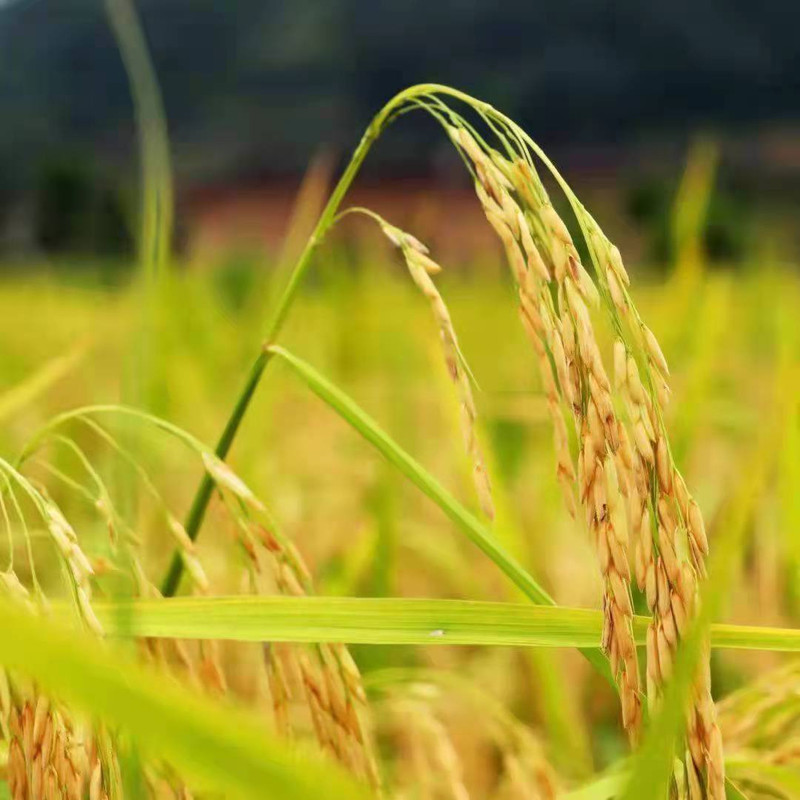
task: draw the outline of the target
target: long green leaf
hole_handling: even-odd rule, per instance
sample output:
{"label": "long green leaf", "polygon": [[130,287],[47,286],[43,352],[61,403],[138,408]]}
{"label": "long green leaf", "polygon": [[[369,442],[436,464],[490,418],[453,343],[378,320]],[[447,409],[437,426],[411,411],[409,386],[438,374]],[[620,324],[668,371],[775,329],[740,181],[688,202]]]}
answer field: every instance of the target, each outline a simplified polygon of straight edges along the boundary
{"label": "long green leaf", "polygon": [[561,796],[560,800],[609,800],[617,796],[624,783],[626,777],[625,773],[620,770],[600,777],[581,787]]}
{"label": "long green leaf", "polygon": [[[735,775],[737,780],[745,776],[752,781],[774,789],[779,787],[786,788],[797,774],[785,775],[790,769],[752,760],[735,758],[726,758],[726,794],[727,800],[749,800],[730,775]],[[614,767],[610,772],[592,780],[580,787],[560,796],[560,800],[610,800],[617,797],[627,778],[627,763],[623,762]]]}
{"label": "long green leaf", "polygon": [[47,692],[97,718],[125,729],[143,750],[168,761],[207,790],[242,799],[332,797],[344,800],[366,797],[364,792],[336,768],[290,750],[276,740],[255,718],[233,707],[216,704],[189,692],[73,630],[62,628],[0,597],[0,664],[30,677]]}
{"label": "long green leaf", "polygon": [[749,800],[749,799],[735,782],[726,777],[726,800]]}
{"label": "long green leaf", "polygon": [[268,348],[269,353],[280,358],[288,364],[313,392],[369,442],[393,465],[444,511],[447,516],[508,576],[521,591],[535,603],[553,605],[554,601],[549,595],[511,554],[506,551],[489,530],[471,513],[432,475],[399,445],[364,411],[349,397],[306,362],[279,346]]}
{"label": "long green leaf", "polygon": [[[602,612],[586,609],[498,602],[408,598],[293,597],[275,596],[267,597],[235,596],[227,597],[193,597],[125,602],[121,604],[95,604],[96,613],[108,630],[113,630],[116,619],[125,619],[126,630],[140,636],[159,638],[217,639],[249,641],[343,642],[355,644],[445,644],[591,648],[599,645],[602,628]],[[800,630],[718,624],[711,627],[711,645],[717,648],[800,652]],[[644,645],[648,618],[635,617],[634,628],[637,644]]]}
{"label": "long green leaf", "polygon": [[372,644],[449,644],[572,647],[594,647],[601,639],[601,616],[593,610],[487,602],[382,598],[273,597],[178,598],[169,600],[138,601],[126,606],[96,605],[95,609],[102,623],[111,631],[116,614],[125,619],[129,630],[141,636],[160,638],[217,639],[256,641],[338,642]]}
{"label": "long green leaf", "polygon": [[135,112],[141,164],[141,239],[139,243],[143,267],[151,278],[164,268],[170,250],[174,204],[170,154],[166,115],[158,82],[144,31],[135,4],[128,0],[106,0],[106,8],[111,29],[115,37],[128,78]]}
{"label": "long green leaf", "polygon": [[[325,378],[310,365],[279,346],[270,346],[265,353],[282,358],[318,397],[329,406],[438,506],[459,528],[533,603],[551,606],[555,605],[554,601],[530,574],[497,540],[492,533],[426,470],[388,435],[378,424],[349,397]],[[581,651],[594,667],[611,685],[616,686],[606,657],[598,647]]]}

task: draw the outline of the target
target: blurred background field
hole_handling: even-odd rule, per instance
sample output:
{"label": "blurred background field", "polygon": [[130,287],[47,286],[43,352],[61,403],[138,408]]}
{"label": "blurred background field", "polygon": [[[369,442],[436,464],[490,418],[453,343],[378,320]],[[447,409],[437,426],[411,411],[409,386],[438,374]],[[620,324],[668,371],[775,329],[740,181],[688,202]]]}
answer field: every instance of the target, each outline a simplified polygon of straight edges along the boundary
{"label": "blurred background field", "polygon": [[[12,456],[49,417],[70,407],[134,399],[212,445],[223,427],[290,266],[315,220],[341,162],[380,103],[424,69],[443,72],[520,120],[546,148],[627,261],[636,304],[662,344],[673,374],[669,424],[675,456],[708,521],[713,548],[721,512],[737,493],[764,430],[775,432],[769,477],[748,527],[745,557],[726,599],[726,621],[797,628],[800,621],[800,243],[796,221],[800,182],[796,97],[800,74],[785,37],[789,12],[766,8],[755,31],[745,18],[690,17],[652,47],[630,41],[616,64],[606,60],[625,29],[642,23],[636,10],[618,11],[590,48],[595,11],[555,24],[551,36],[574,47],[512,59],[528,47],[487,9],[461,15],[451,60],[413,59],[424,47],[381,49],[390,29],[419,35],[414,8],[377,20],[362,3],[326,3],[323,10],[285,4],[234,2],[224,14],[208,4],[140,3],[172,133],[176,196],[175,237],[153,304],[154,327],[145,341],[138,255],[136,130],[124,71],[99,3],[24,1],[0,7],[0,165],[0,446]],[[533,355],[517,318],[513,287],[468,181],[425,123],[402,120],[390,130],[351,196],[422,238],[445,268],[439,283],[476,380],[479,422],[499,509],[495,532],[563,606],[597,607],[601,599],[600,578],[583,524],[567,516],[555,478],[551,426]],[[497,569],[455,533],[446,518],[280,366],[260,387],[230,461],[258,493],[308,560],[320,594],[515,599]],[[340,221],[317,254],[282,341],[348,392],[468,506],[475,506],[452,396],[430,314],[398,259],[362,220]],[[610,763],[626,750],[614,696],[576,652],[437,647],[354,648],[368,685],[388,668],[442,668],[496,697],[540,735],[546,753],[569,785]],[[453,679],[443,678],[443,713],[455,734],[476,791],[493,773],[492,760]],[[201,474],[174,450],[147,443],[148,467],[172,508],[187,509]],[[199,547],[215,592],[237,591],[229,531],[212,513]],[[770,653],[714,653],[714,687],[720,697],[782,661]],[[99,553],[107,534],[92,511],[54,481],[47,486]],[[137,518],[154,575],[166,567],[171,547],[144,502]],[[657,56],[692,41],[690,26],[703,44],[659,71]],[[537,27],[521,5],[511,4],[518,23]],[[53,560],[48,544],[37,537],[37,561]],[[651,83],[626,83],[624,65]],[[700,88],[686,93],[690,74],[701,75]],[[329,43],[324,26],[339,20]]]}
{"label": "blurred background field", "polygon": [[[735,493],[764,426],[784,425],[769,483],[749,528],[746,560],[727,600],[725,619],[744,624],[796,626],[800,556],[796,535],[800,498],[797,488],[798,280],[792,268],[763,262],[731,271],[699,268],[694,278],[683,278],[680,265],[666,278],[633,269],[636,300],[664,345],[674,374],[670,426],[678,459],[709,520],[712,540],[717,532],[713,521]],[[448,520],[285,370],[275,369],[258,394],[230,462],[267,503],[309,561],[321,594],[513,599],[501,574],[455,532]],[[474,507],[468,465],[461,446],[456,410],[427,310],[388,251],[365,247],[357,254],[334,240],[324,248],[286,334],[286,343],[344,388],[466,504]],[[477,270],[447,275],[441,283],[479,387],[477,402],[499,508],[496,531],[562,605],[598,607],[602,589],[583,525],[568,518],[554,475],[551,428],[532,356],[516,317],[511,288],[492,259]],[[141,309],[137,287],[102,287],[88,279],[15,276],[3,281],[0,337],[6,379],[1,404],[4,452],[15,453],[39,425],[58,411],[90,403],[116,402],[122,394]],[[241,283],[261,281],[260,265],[248,270],[177,270],[165,289],[146,405],[209,443],[215,439],[248,365],[263,316],[264,286],[255,294]],[[434,666],[469,676],[540,731],[550,758],[569,778],[606,764],[624,748],[613,695],[575,653],[455,648],[357,648],[362,669]],[[146,464],[173,509],[186,509],[200,475],[180,454],[148,442]],[[216,592],[237,592],[236,561],[231,561],[230,532],[211,515],[199,548]],[[770,653],[715,653],[716,688],[722,695],[782,660]],[[102,554],[108,534],[86,504],[54,483],[50,490],[75,519],[85,519],[82,535]],[[154,576],[164,568],[171,546],[158,519],[143,506],[137,530],[146,537]],[[103,462],[102,448],[87,435],[86,448]],[[36,560],[48,564],[50,545],[41,541]],[[457,694],[452,713],[465,713]],[[53,456],[67,468],[70,453]]]}

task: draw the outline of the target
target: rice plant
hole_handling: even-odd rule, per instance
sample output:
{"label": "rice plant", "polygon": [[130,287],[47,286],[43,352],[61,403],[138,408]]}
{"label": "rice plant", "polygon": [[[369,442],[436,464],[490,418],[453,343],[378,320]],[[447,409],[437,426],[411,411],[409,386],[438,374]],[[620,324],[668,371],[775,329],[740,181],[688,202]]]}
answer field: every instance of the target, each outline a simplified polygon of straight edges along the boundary
{"label": "rice plant", "polygon": [[[131,337],[142,352],[131,403],[89,401],[26,425],[16,458],[0,458],[0,519],[8,537],[8,562],[1,574],[0,717],[8,795],[13,798],[275,797],[510,798],[656,798],[800,797],[800,763],[796,739],[798,676],[794,664],[722,697],[712,684],[712,653],[800,651],[800,634],[791,627],[717,623],[765,497],[779,504],[788,527],[796,518],[796,491],[783,481],[772,498],[773,473],[791,473],[797,456],[797,336],[790,312],[797,281],[774,276],[786,293],[767,291],[778,309],[772,372],[760,382],[768,411],[745,446],[737,481],[707,517],[680,462],[695,433],[689,421],[673,436],[672,372],[663,348],[634,299],[640,293],[617,249],[529,133],[490,104],[447,86],[423,83],[400,92],[377,113],[333,189],[259,336],[250,329],[252,363],[213,449],[189,425],[149,411],[158,376],[155,340],[179,315],[167,251],[172,211],[164,123],[149,67],[126,3],[108,6],[130,68],[138,104],[158,122],[144,133],[142,265],[147,291],[130,293],[146,324]],[[494,361],[505,358],[492,330],[461,326],[436,249],[372,209],[346,206],[346,196],[369,152],[389,127],[417,110],[431,117],[461,160],[510,271],[498,319],[519,318],[522,374],[536,386],[551,444],[535,451],[535,468],[545,459],[566,512],[548,511],[560,526],[516,525],[483,413],[485,399],[465,341],[486,340]],[[430,581],[431,597],[359,597],[359,575],[399,571],[383,528],[359,565],[356,531],[343,545],[342,598],[325,595],[331,576],[293,537],[284,521],[289,502],[266,482],[247,482],[226,460],[251,423],[247,413],[271,374],[291,400],[310,392],[366,459],[374,455],[438,516],[421,539],[401,542],[418,560],[469,589],[468,597],[443,599]],[[464,447],[451,454],[447,429],[435,425],[431,443],[469,475],[468,487],[448,488],[336,381],[301,355],[283,329],[311,303],[300,289],[320,250],[360,219],[376,226],[397,254],[410,289],[407,334],[424,343],[445,380],[435,385],[436,402],[456,419]],[[559,747],[581,750],[579,730],[553,744],[557,729],[501,693],[520,671],[556,721],[570,712],[552,706],[553,697],[577,695],[555,660],[571,649],[584,656],[572,669],[605,703],[614,702],[615,757],[565,758]],[[553,543],[564,530],[567,548],[587,546],[600,599],[595,609],[558,602],[564,587],[536,570],[529,551]],[[88,356],[83,348],[55,357],[0,399],[4,422],[35,405]],[[493,694],[463,668],[459,648],[468,648],[502,684]],[[418,506],[394,504],[388,523],[404,526]],[[162,377],[167,390],[181,391],[177,356]],[[259,442],[259,462],[283,457],[266,438]],[[441,651],[444,664],[420,664],[411,653]],[[378,299],[391,303],[408,287],[394,282]],[[786,529],[787,561],[796,572],[797,548]],[[304,457],[319,458],[325,441],[315,439]],[[701,353],[698,382],[715,356]],[[449,545],[454,531],[474,548]],[[212,316],[208,329],[224,337]]]}

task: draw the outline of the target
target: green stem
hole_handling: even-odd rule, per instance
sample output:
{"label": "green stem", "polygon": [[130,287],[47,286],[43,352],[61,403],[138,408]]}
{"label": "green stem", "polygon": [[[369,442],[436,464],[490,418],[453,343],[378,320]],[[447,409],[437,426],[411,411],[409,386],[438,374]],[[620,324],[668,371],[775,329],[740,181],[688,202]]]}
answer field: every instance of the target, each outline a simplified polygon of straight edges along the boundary
{"label": "green stem", "polygon": [[[300,284],[308,268],[315,250],[333,224],[342,201],[360,168],[370,148],[390,119],[393,111],[415,96],[429,93],[439,88],[432,85],[418,85],[405,90],[390,100],[370,123],[352,157],[328,201],[291,274],[286,287],[267,326],[265,341],[268,346],[278,337],[284,325]],[[255,391],[270,360],[270,356],[264,345],[253,363],[248,379],[239,396],[214,451],[221,460],[226,458]],[[197,539],[213,490],[213,480],[206,474],[202,479],[195,495],[186,520],[185,529],[192,540]],[[183,563],[176,552],[162,585],[162,592],[165,597],[173,596],[178,588],[183,570]]]}
{"label": "green stem", "polygon": [[129,0],[105,0],[109,23],[116,40],[129,82],[136,120],[138,138],[140,145],[141,187],[141,226],[140,255],[148,283],[151,284],[162,271],[169,256],[174,212],[174,197],[166,114],[157,78],[143,28],[134,4]]}
{"label": "green stem", "polygon": [[[232,444],[242,420],[271,356],[266,350],[262,350],[252,365],[248,378],[238,398],[235,406],[218,442],[215,453],[221,458],[225,458]],[[197,538],[207,507],[213,493],[214,482],[208,472],[204,472],[201,482],[195,495],[186,520],[185,529],[193,541]],[[175,552],[162,585],[162,594],[166,597],[173,596],[178,589],[183,569],[183,559]]]}
{"label": "green stem", "polygon": [[[291,274],[286,287],[267,326],[265,342],[252,367],[250,374],[214,451],[221,460],[226,458],[252,397],[271,358],[269,348],[279,336],[316,248],[335,221],[342,201],[360,168],[371,146],[391,120],[393,112],[416,97],[437,94],[446,95],[465,103],[482,113],[487,113],[512,123],[491,106],[451,87],[438,84],[420,84],[408,88],[394,96],[372,120],[329,199]],[[213,480],[206,474],[203,478],[192,503],[184,528],[192,540],[197,539],[213,489]],[[182,561],[176,552],[162,587],[164,597],[173,596],[178,588],[183,569]],[[531,140],[530,142],[569,194],[569,188],[543,153]]]}

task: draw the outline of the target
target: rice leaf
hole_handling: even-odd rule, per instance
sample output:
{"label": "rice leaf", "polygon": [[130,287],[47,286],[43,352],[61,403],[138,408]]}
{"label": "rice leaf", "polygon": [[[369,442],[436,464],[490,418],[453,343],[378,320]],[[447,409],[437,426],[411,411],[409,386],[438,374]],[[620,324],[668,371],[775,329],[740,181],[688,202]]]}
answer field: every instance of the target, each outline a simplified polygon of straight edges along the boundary
{"label": "rice leaf", "polygon": [[617,796],[624,783],[625,777],[625,773],[620,770],[602,776],[581,787],[562,796],[561,800],[609,800]]}
{"label": "rice leaf", "polygon": [[19,383],[0,394],[0,419],[4,420],[23,410],[34,403],[52,387],[73,370],[85,355],[86,349],[85,345],[80,345],[48,361]]}
{"label": "rice leaf", "polygon": [[309,364],[281,347],[273,346],[268,351],[281,358],[307,385],[311,390],[379,451],[394,466],[441,508],[444,512],[467,536],[475,544],[536,604],[554,605],[553,599],[517,561],[497,541],[491,532],[423,467],[380,428],[378,424],[351,399],[326,379]]}
{"label": "rice leaf", "polygon": [[[278,346],[271,346],[266,352],[283,360],[300,376],[311,390],[379,451],[384,457],[442,509],[470,540],[484,552],[513,583],[534,603],[553,606],[555,602],[530,574],[497,540],[492,533],[426,470],[402,448],[367,414],[350,398],[306,362]],[[585,656],[599,673],[615,686],[606,657],[598,647],[583,652]]]}
{"label": "rice leaf", "polygon": [[771,763],[751,757],[741,757],[727,758],[726,768],[733,782],[745,782],[749,785],[754,785],[775,794],[780,797],[791,798],[800,797],[800,772],[790,766]]}
{"label": "rice leaf", "polygon": [[[445,644],[591,648],[599,645],[603,618],[599,610],[498,602],[442,599],[260,596],[230,596],[226,597],[186,597],[169,599],[126,601],[118,604],[94,602],[95,612],[106,630],[114,631],[116,618],[126,620],[126,633],[155,638],[220,639],[244,641],[341,642],[353,644]],[[800,630],[719,624],[711,626],[711,643],[714,648],[800,652]],[[644,645],[649,618],[636,616],[634,629],[637,645]]]}

